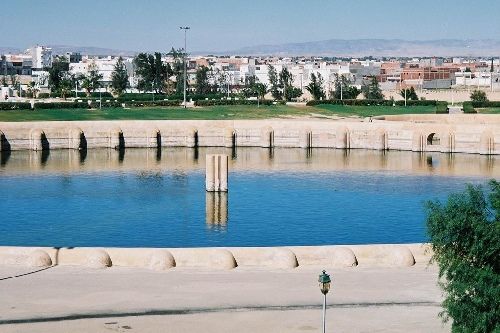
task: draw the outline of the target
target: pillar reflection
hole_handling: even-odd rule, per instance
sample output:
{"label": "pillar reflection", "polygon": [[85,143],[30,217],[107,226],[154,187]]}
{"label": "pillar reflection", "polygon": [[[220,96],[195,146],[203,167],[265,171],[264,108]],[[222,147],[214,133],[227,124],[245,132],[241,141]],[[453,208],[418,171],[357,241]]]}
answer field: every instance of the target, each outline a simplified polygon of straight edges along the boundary
{"label": "pillar reflection", "polygon": [[228,192],[206,192],[206,223],[208,227],[218,229],[226,229],[228,220]]}

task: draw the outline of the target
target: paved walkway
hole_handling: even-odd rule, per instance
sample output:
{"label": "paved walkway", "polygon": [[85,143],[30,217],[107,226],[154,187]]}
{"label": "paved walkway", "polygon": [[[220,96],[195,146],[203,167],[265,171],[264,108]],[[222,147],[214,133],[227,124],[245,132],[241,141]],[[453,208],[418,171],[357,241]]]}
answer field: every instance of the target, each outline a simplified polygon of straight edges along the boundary
{"label": "paved walkway", "polygon": [[[216,271],[185,269],[175,269],[165,272],[114,267],[102,270],[61,266],[14,278],[7,278],[29,272],[25,267],[0,267],[0,285],[0,332],[157,332],[161,331],[178,332],[202,331],[211,332],[319,332],[321,327],[321,295],[316,281],[321,268],[300,268],[293,270],[248,270]],[[441,293],[436,284],[437,268],[418,265],[410,268],[361,268],[329,270],[333,277],[333,288],[328,297],[328,332],[449,332],[449,326],[443,326],[437,316],[440,310]]]}

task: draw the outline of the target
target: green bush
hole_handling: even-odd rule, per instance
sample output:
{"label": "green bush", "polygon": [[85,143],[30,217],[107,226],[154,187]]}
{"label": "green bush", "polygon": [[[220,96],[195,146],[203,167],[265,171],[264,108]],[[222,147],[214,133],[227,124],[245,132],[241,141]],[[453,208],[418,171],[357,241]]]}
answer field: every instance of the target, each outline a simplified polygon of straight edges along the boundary
{"label": "green bush", "polygon": [[217,99],[215,100],[198,100],[194,102],[195,106],[205,106],[226,105],[259,105],[257,104],[264,105],[271,105],[274,103],[270,100],[262,100],[258,102],[257,100],[250,100],[240,99],[236,100],[232,99],[227,100],[225,99]]}
{"label": "green bush", "polygon": [[50,96],[50,94],[48,93],[38,93],[37,98],[43,99],[51,97]]}
{"label": "green bush", "polygon": [[38,102],[34,104],[34,109],[74,109],[89,108],[89,106],[87,102],[50,102],[46,103],[42,102]]}
{"label": "green bush", "polygon": [[[113,98],[113,95],[109,92],[101,92],[103,93],[96,92],[92,92],[90,96],[92,98],[100,98],[98,97],[107,98]],[[73,95],[71,96],[74,96],[74,92]]]}
{"label": "green bush", "polygon": [[[152,101],[153,99],[153,94],[149,93],[126,93],[118,97],[118,100],[123,102],[132,101],[132,100],[137,101]],[[162,94],[155,94],[154,97],[155,101],[160,100],[166,99],[170,99],[169,96]],[[180,99],[183,97],[179,98]]]}
{"label": "green bush", "polygon": [[[323,104],[343,105],[358,106],[367,106],[371,105],[386,106],[391,106],[395,105],[400,106],[405,106],[405,101],[381,100],[353,99],[346,99],[342,100],[336,99],[332,99],[330,100],[314,100],[307,102],[307,106],[313,106]],[[407,100],[407,106],[435,106],[440,102],[433,100]]]}
{"label": "green bush", "polygon": [[[126,93],[119,97],[118,96],[118,100],[123,102],[132,101],[153,101],[153,94],[149,93]],[[216,94],[188,94],[186,98],[189,102],[191,100],[195,101],[209,99],[219,99],[226,98],[227,94],[218,93]],[[155,94],[154,97],[155,101],[158,101],[166,99],[171,100],[183,100],[183,94],[174,94],[170,95],[160,94]],[[232,93],[231,97],[236,97]]]}
{"label": "green bush", "polygon": [[0,110],[27,110],[31,109],[31,105],[30,103],[22,102],[1,102],[0,105]]}
{"label": "green bush", "polygon": [[463,109],[464,113],[471,114],[477,113],[477,112],[474,107],[474,103],[468,102],[464,102],[463,105]]}
{"label": "green bush", "polygon": [[[474,102],[470,102],[471,103],[474,108],[482,108],[493,107],[497,108],[500,107],[500,101],[472,101]],[[470,103],[468,102],[466,102],[466,103]]]}
{"label": "green bush", "polygon": [[[174,107],[182,105],[180,100],[171,100],[163,101],[165,100],[161,100],[159,101],[144,101],[124,102],[126,106],[137,107]],[[118,106],[122,106],[120,102],[115,102],[119,104]]]}
{"label": "green bush", "polygon": [[452,318],[452,332],[500,332],[500,184],[493,179],[489,184],[489,195],[485,194],[482,187],[469,185],[464,193],[452,194],[445,204],[437,201],[427,203],[427,228],[433,252],[433,259],[439,266],[440,285],[445,293],[445,299],[443,303],[444,310],[440,315],[445,322]]}
{"label": "green bush", "polygon": [[[407,100],[406,106],[436,106],[441,102],[434,100]],[[401,101],[397,101],[394,103],[398,106],[404,106],[405,104],[405,102],[400,100]],[[444,103],[447,105],[447,104],[445,101]]]}
{"label": "green bush", "polygon": [[434,105],[436,105],[436,109],[435,113],[438,114],[448,114],[449,112],[448,107],[448,103],[444,101],[439,101]]}

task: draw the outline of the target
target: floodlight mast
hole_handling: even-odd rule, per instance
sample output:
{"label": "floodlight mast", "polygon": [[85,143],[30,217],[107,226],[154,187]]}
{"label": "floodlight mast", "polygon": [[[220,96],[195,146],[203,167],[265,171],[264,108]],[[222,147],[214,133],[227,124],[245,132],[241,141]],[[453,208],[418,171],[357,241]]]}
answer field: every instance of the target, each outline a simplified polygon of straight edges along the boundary
{"label": "floodlight mast", "polygon": [[187,37],[187,31],[191,28],[187,26],[183,27],[181,25],[180,29],[184,31],[184,50],[183,54],[184,70],[184,83],[183,102],[183,107],[185,108],[187,107],[186,102],[187,79],[187,41],[186,43]]}

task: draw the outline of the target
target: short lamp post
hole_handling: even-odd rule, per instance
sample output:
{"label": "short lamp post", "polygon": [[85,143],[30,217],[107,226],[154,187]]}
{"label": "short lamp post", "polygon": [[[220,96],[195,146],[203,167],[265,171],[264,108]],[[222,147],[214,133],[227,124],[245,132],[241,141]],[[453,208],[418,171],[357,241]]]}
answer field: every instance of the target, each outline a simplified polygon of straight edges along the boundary
{"label": "short lamp post", "polygon": [[320,274],[318,280],[320,289],[323,295],[324,295],[323,302],[323,317],[322,315],[323,321],[323,328],[322,333],[326,333],[326,296],[330,289],[331,280],[330,275],[326,274],[326,272],[324,269],[321,275]]}

